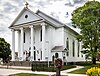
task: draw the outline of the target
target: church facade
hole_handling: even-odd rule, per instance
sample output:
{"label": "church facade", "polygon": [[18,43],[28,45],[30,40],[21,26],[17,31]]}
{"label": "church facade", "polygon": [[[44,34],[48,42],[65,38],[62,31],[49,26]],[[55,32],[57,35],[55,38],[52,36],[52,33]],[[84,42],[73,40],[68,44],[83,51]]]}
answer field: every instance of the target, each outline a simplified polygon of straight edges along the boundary
{"label": "church facade", "polygon": [[[66,25],[51,17],[39,10],[35,13],[26,7],[23,8],[23,9],[17,17],[12,23],[10,27],[9,28],[11,29],[12,33],[12,61],[51,61],[55,59],[53,58],[60,58],[65,62],[74,62],[85,61],[85,54],[84,56],[81,52],[82,48],[82,42],[78,42],[76,38],[77,38],[78,33]],[[18,39],[18,55],[16,58],[15,53],[15,31],[17,31]]]}

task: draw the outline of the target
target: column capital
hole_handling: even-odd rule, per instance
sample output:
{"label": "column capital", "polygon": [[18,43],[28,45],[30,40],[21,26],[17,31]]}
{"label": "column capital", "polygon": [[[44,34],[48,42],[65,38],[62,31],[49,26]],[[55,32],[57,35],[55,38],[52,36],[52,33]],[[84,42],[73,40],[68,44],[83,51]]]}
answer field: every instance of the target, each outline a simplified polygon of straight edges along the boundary
{"label": "column capital", "polygon": [[41,26],[43,26],[47,25],[44,21],[43,23],[42,21]]}
{"label": "column capital", "polygon": [[29,28],[33,28],[33,25],[32,25],[30,26],[29,27]]}
{"label": "column capital", "polygon": [[20,30],[23,30],[25,28],[21,27]]}
{"label": "column capital", "polygon": [[11,31],[15,31],[15,29],[11,29]]}

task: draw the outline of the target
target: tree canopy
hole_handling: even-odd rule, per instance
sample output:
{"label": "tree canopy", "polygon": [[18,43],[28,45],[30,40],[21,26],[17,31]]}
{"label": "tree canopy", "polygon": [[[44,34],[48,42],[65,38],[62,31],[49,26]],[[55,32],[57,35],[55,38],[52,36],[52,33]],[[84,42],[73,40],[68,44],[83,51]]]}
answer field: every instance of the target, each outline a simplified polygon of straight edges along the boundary
{"label": "tree canopy", "polygon": [[88,1],[88,2],[83,5],[85,6],[80,7],[73,11],[72,16],[72,20],[73,26],[78,27],[81,29],[80,33],[81,33],[79,37],[78,35],[78,40],[82,41],[83,42],[83,46],[84,50],[83,53],[84,53],[88,56],[92,58],[92,61],[95,65],[96,61],[96,56],[98,51],[99,53],[100,49],[100,2],[96,1]]}
{"label": "tree canopy", "polygon": [[3,58],[3,62],[7,62],[11,54],[10,45],[10,44],[6,42],[4,38],[0,38],[0,58]]}

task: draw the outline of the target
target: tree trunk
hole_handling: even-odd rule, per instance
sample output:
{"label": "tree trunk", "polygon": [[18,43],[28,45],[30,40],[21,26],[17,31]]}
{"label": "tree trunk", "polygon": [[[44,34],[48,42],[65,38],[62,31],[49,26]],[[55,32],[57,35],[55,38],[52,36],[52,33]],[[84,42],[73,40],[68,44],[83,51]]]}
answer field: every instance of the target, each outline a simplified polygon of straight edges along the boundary
{"label": "tree trunk", "polygon": [[92,63],[95,64],[96,64],[96,58],[94,56],[92,59]]}
{"label": "tree trunk", "polygon": [[97,55],[96,57],[97,51],[97,46],[95,46],[95,50],[94,55],[96,55],[92,57],[92,60],[93,64],[96,64],[96,59]]}

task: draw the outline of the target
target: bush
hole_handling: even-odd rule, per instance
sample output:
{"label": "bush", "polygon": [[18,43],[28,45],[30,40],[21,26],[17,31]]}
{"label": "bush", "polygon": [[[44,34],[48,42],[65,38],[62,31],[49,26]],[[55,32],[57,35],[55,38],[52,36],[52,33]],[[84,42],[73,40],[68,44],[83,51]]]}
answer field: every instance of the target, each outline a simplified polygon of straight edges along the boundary
{"label": "bush", "polygon": [[76,65],[83,66],[88,66],[93,64],[90,62],[77,62]]}
{"label": "bush", "polygon": [[100,68],[96,67],[94,67],[89,69],[88,69],[86,73],[88,76],[100,76]]}
{"label": "bush", "polygon": [[[47,64],[43,65],[45,64],[34,64],[36,65],[32,65],[32,69],[31,67],[32,71],[54,71],[54,73],[57,69],[54,65],[50,65],[48,68]],[[64,66],[60,69],[62,70],[65,70],[77,67],[75,65],[71,65],[69,64]]]}

